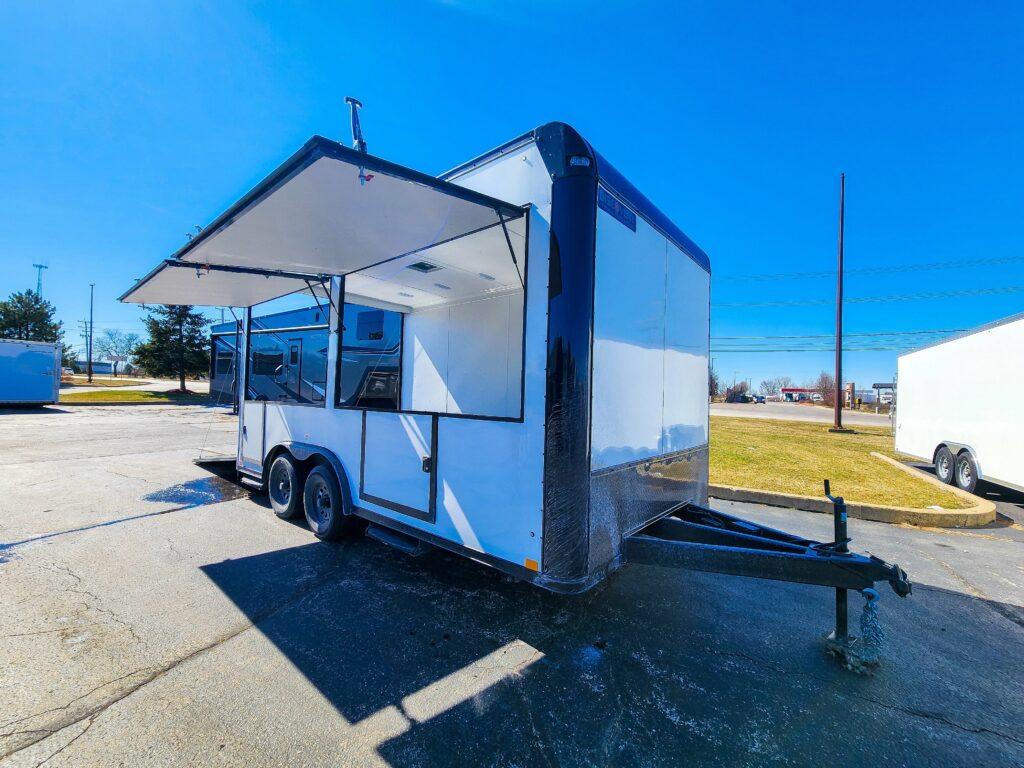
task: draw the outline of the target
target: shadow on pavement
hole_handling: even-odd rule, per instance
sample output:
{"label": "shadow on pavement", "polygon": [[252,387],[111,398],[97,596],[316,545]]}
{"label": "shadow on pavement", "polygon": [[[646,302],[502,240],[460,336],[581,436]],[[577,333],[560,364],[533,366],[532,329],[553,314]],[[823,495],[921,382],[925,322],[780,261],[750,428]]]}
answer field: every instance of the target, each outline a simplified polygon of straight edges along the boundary
{"label": "shadow on pavement", "polygon": [[[832,622],[833,592],[822,588],[639,567],[624,569],[603,586],[579,597],[558,596],[513,580],[470,561],[440,551],[415,560],[363,538],[334,545],[316,543],[204,566],[203,571],[355,728],[371,736],[379,755],[393,765],[512,764],[719,765],[820,764],[826,754],[831,765],[956,764],[955,755],[972,755],[972,764],[1011,764],[1024,755],[1024,691],[1019,685],[1019,638],[1020,608],[917,584],[914,596],[902,601],[885,588],[880,616],[888,634],[884,666],[874,678],[854,676],[825,658],[821,640]],[[856,626],[861,600],[851,595],[851,626]]]}
{"label": "shadow on pavement", "polygon": [[27,414],[35,415],[46,414],[56,414],[69,413],[69,411],[52,405],[40,406],[18,406],[6,405],[0,408],[0,416],[6,415]]}

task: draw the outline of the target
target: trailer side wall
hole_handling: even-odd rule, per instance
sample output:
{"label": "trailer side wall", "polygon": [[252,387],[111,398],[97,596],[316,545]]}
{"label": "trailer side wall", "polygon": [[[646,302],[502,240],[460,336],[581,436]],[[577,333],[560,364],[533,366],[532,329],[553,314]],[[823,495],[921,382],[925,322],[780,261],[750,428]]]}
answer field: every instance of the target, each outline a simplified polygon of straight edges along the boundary
{"label": "trailer side wall", "polygon": [[1018,407],[1012,393],[1024,376],[1024,318],[1020,318],[900,356],[898,363],[896,425],[896,451],[932,461],[936,447],[945,442],[951,441],[970,448],[976,458],[980,478],[1024,487],[1024,442],[1020,435],[1020,420],[1013,415]]}

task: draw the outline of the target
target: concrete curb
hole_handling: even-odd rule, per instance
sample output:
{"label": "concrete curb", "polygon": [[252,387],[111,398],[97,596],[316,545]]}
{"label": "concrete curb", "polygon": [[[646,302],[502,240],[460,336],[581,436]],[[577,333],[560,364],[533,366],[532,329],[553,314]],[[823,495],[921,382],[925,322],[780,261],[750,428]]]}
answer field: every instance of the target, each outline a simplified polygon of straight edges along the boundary
{"label": "concrete curb", "polygon": [[174,406],[197,405],[216,405],[203,400],[183,401],[160,401],[156,402],[138,401],[58,401],[57,407],[86,407],[99,406],[103,407],[118,406]]}
{"label": "concrete curb", "polygon": [[[972,507],[953,510],[936,510],[854,503],[847,502],[848,516],[855,518],[880,522],[944,528],[979,527],[995,521],[996,515],[995,504],[943,483],[884,455],[872,452],[873,456],[959,497],[972,502]],[[708,489],[709,496],[723,500],[756,503],[830,514],[833,510],[831,502],[822,497],[810,497],[728,486],[711,485]]]}

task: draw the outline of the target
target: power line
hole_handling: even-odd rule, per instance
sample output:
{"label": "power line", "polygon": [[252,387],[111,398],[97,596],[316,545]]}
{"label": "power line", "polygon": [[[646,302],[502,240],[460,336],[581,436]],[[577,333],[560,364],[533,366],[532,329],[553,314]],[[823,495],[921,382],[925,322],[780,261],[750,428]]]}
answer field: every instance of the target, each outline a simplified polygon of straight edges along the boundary
{"label": "power line", "polygon": [[[994,266],[1024,262],[1024,256],[1012,256],[983,259],[967,259],[938,262],[870,267],[844,270],[846,275],[869,275],[916,272],[926,270],[938,270]],[[832,278],[836,276],[836,271],[801,271],[797,272],[739,275],[719,277],[714,278],[716,282],[747,282],[777,280]]]}
{"label": "power line", "polygon": [[[963,332],[968,329],[938,329],[936,330],[901,331],[862,333],[844,333],[843,338],[866,337],[880,337],[910,335],[947,334]],[[777,335],[755,336],[739,336],[731,337],[727,336],[715,337],[710,337],[712,341],[723,340],[757,340],[780,339],[813,339],[826,338],[831,339],[836,338],[834,334],[809,335]]]}
{"label": "power line", "polygon": [[[854,297],[845,298],[844,302],[848,304],[887,303],[905,301],[940,299],[1014,294],[1024,291],[1024,286],[1001,286],[997,287],[964,290],[876,296]],[[795,299],[787,300],[756,302],[738,302],[719,304],[713,304],[711,308],[720,309],[741,308],[745,307],[760,308],[835,305],[835,299]]]}
{"label": "power line", "polygon": [[[763,347],[759,348],[714,348],[709,351],[713,354],[738,353],[794,353],[798,352],[831,353],[835,351],[835,347],[807,348],[780,348]],[[918,348],[913,346],[899,347],[859,347],[851,348],[844,345],[843,352],[879,352],[908,351]]]}

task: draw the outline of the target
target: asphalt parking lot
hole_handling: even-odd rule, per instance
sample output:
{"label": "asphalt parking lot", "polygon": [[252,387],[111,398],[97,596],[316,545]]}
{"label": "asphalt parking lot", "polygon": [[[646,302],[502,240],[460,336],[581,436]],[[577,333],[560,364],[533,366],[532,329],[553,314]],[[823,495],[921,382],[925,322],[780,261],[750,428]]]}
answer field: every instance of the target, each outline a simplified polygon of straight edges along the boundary
{"label": "asphalt parking lot", "polygon": [[[853,547],[901,563],[915,583],[914,595],[902,601],[884,587],[880,613],[887,635],[883,668],[873,677],[854,676],[825,657],[820,639],[831,627],[833,593],[813,587],[640,567],[624,569],[599,588],[578,598],[552,595],[461,558],[437,553],[414,559],[364,538],[333,545],[318,543],[305,527],[275,519],[265,501],[191,463],[201,450],[232,452],[235,432],[231,416],[203,407],[147,406],[0,413],[0,766],[167,765],[447,765],[1024,766],[1024,529],[1005,518],[982,531],[923,530],[850,520]],[[823,515],[721,502],[721,509],[819,539],[831,539],[831,520]]]}

